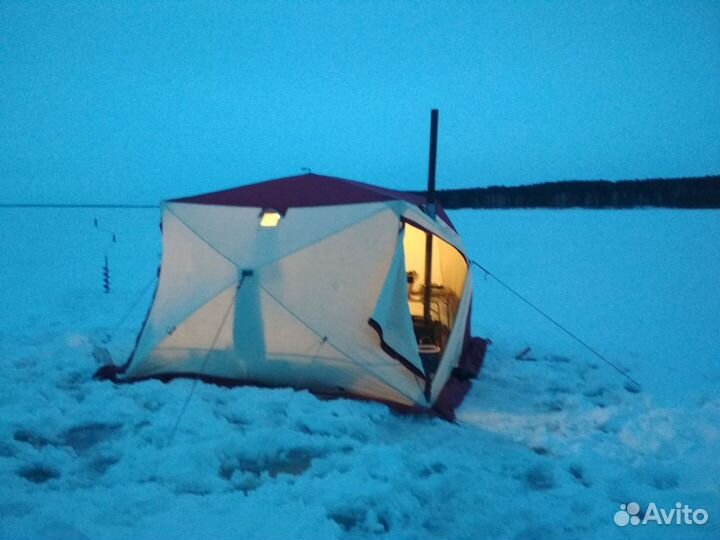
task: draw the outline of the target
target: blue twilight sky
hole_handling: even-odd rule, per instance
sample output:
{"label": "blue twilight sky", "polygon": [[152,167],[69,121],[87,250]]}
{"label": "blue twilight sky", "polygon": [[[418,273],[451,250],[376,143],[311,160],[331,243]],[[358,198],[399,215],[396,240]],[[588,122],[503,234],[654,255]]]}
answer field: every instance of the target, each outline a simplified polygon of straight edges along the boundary
{"label": "blue twilight sky", "polygon": [[440,188],[569,179],[666,177],[720,173],[720,1],[649,2],[429,1],[244,2],[46,1],[0,0],[0,202],[147,202],[299,173],[301,168],[404,189],[422,189],[426,180],[430,108],[440,108],[438,179]]}

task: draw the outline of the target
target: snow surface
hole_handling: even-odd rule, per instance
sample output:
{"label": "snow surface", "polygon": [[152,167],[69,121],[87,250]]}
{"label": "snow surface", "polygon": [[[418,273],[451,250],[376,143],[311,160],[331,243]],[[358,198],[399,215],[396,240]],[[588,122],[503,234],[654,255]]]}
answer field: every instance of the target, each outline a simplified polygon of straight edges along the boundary
{"label": "snow surface", "polygon": [[[451,213],[473,257],[579,335],[643,384],[639,393],[618,374],[475,268],[474,333],[493,339],[486,362],[454,425],[435,418],[397,415],[381,405],[344,400],[322,401],[307,393],[286,389],[224,388],[183,380],[117,386],[91,380],[92,372],[111,355],[117,363],[126,359],[149,303],[160,251],[157,210],[2,210],[0,283],[0,538],[455,538],[720,538],[720,424],[719,255],[720,213],[711,211],[463,211]],[[670,508],[678,501],[709,512],[707,525],[615,527],[612,515],[630,501]],[[112,293],[102,293],[101,270],[105,249],[109,253]],[[117,244],[93,227],[93,218],[117,233]],[[529,347],[521,361],[514,357]]]}

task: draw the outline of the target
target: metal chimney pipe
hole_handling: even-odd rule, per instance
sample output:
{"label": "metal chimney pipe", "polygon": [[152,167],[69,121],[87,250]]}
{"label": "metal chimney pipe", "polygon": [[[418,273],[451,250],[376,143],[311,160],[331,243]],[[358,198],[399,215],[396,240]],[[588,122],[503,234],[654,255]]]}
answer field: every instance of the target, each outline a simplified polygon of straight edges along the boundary
{"label": "metal chimney pipe", "polygon": [[[439,112],[436,108],[431,110],[431,128],[428,179],[428,186],[426,198],[426,213],[432,220],[436,220],[435,192],[435,184],[437,152],[438,119]],[[433,236],[430,232],[426,232],[425,272],[424,295],[424,320],[427,325],[431,325],[432,321],[431,313],[432,289],[432,276]]]}
{"label": "metal chimney pipe", "polygon": [[435,196],[436,173],[437,151],[438,125],[439,113],[438,109],[431,109],[431,131],[430,138],[429,161],[428,178],[427,197],[426,195],[427,205],[426,212],[432,219],[436,219]]}

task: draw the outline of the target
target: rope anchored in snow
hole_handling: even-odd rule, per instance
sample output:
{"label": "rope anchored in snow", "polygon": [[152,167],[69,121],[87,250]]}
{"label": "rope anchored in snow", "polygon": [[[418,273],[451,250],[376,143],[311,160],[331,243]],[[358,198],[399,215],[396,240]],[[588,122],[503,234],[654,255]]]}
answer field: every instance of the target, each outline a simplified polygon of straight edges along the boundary
{"label": "rope anchored in snow", "polygon": [[[198,373],[202,376],[210,356],[214,349],[227,320],[235,304],[239,292],[243,285],[245,279],[253,276],[254,272],[248,269],[243,269],[241,273],[241,277],[235,289],[230,302],[217,329],[214,337],[210,346],[206,352]],[[165,446],[169,447],[172,443],[182,419],[184,416],[194,393],[198,382],[198,378],[194,378],[192,383],[190,391],[189,391],[173,426]]]}
{"label": "rope anchored in snow", "polygon": [[470,262],[484,272],[486,277],[491,277],[502,286],[529,306],[590,352],[615,370],[632,383],[638,391],[641,387],[640,383],[633,378],[618,366],[603,355],[546,313],[487,269],[472,259]]}
{"label": "rope anchored in snow", "polygon": [[148,281],[129,306],[130,306],[112,328],[112,330],[106,333],[103,343],[106,344],[110,343],[116,334],[134,311],[156,280],[156,276],[152,276]]}

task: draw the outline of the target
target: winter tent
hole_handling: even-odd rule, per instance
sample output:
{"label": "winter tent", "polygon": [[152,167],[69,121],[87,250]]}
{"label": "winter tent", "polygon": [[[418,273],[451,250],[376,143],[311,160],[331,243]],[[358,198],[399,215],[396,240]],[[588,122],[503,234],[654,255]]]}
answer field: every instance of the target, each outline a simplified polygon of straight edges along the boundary
{"label": "winter tent", "polygon": [[161,205],[163,252],[156,294],[128,363],[110,375],[118,381],[189,376],[218,382],[306,388],[320,395],[339,395],[376,400],[401,407],[433,409],[451,417],[483,360],[485,341],[468,337],[472,281],[462,242],[445,213],[438,207],[438,219],[432,219],[423,211],[424,197],[347,180],[311,174],[305,174],[197,196],[166,201]]}

